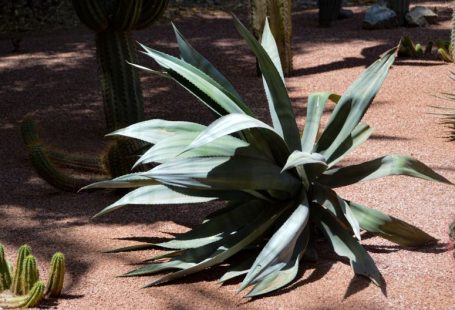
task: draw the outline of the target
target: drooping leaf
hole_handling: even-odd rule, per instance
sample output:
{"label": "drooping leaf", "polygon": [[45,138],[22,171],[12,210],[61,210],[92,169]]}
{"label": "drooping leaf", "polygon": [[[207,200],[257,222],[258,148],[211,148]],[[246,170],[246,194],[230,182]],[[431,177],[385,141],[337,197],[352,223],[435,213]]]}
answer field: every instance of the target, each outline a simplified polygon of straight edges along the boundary
{"label": "drooping leaf", "polygon": [[142,155],[135,165],[150,163],[154,162],[159,163],[164,163],[175,159],[176,158],[207,157],[222,156],[229,157],[237,154],[245,157],[258,158],[265,160],[267,159],[262,152],[253,148],[246,142],[231,136],[225,136],[202,146],[193,149],[187,152],[183,152],[200,133],[190,132],[188,133],[180,133],[160,141]]}
{"label": "drooping leaf", "polygon": [[249,270],[253,264],[255,260],[256,256],[252,255],[248,255],[240,264],[234,265],[219,279],[219,282],[223,283],[243,275],[247,274]]}
{"label": "drooping leaf", "polygon": [[396,48],[394,48],[385,53],[382,57],[366,69],[351,85],[341,97],[334,110],[325,129],[317,143],[316,151],[322,154],[328,159],[347,138],[358,124],[369,107],[380,88],[395,58]]}
{"label": "drooping leaf", "polygon": [[380,236],[399,245],[413,247],[420,246],[437,241],[438,240],[418,228],[405,222],[374,209],[368,208],[359,204],[351,202],[347,202],[350,206],[353,213],[359,222],[361,228],[372,233]]}
{"label": "drooping leaf", "polygon": [[329,99],[335,102],[335,103],[339,101],[340,96],[332,93],[326,92],[316,92],[310,94],[308,98],[307,113],[304,130],[301,138],[302,152],[313,152],[314,150],[316,140],[320,125],[320,121],[326,104]]}
{"label": "drooping leaf", "polygon": [[135,204],[136,205],[177,204],[200,203],[211,201],[217,199],[217,197],[207,197],[187,196],[176,192],[163,185],[152,185],[148,186],[144,186],[130,192],[114,203],[110,205],[94,216],[95,218],[113,211],[127,205]]}
{"label": "drooping leaf", "polygon": [[299,238],[306,226],[309,218],[309,205],[306,197],[304,197],[301,202],[289,217],[273,235],[264,247],[256,259],[253,265],[244,279],[239,289],[239,292],[260,278],[263,278],[272,273],[285,267],[292,259],[293,255],[293,251]]}
{"label": "drooping leaf", "polygon": [[255,200],[249,201],[236,204],[234,208],[228,210],[228,211],[210,219],[197,226],[185,233],[177,235],[173,240],[157,244],[157,246],[172,249],[185,249],[199,247],[211,243],[216,242],[229,235],[237,232],[256,218],[258,214],[262,213],[267,208],[263,201]]}
{"label": "drooping leaf", "polygon": [[109,188],[135,188],[143,186],[154,185],[158,184],[158,182],[148,177],[143,176],[141,171],[138,173],[134,173],[125,175],[115,178],[111,180],[106,180],[93,183],[86,186],[81,189],[81,191],[90,189]]}
{"label": "drooping leaf", "polygon": [[372,258],[352,235],[342,227],[331,213],[323,208],[319,207],[320,208],[312,208],[312,217],[321,228],[323,232],[331,243],[334,250],[337,254],[348,258],[355,273],[369,278],[378,286],[382,285],[383,279]]}
{"label": "drooping leaf", "polygon": [[117,135],[124,136],[141,140],[154,144],[165,138],[175,135],[176,133],[195,132],[200,132],[206,128],[206,126],[191,122],[177,121],[168,121],[159,119],[155,119],[137,123],[122,129],[117,130],[107,135],[109,136],[113,136]]}
{"label": "drooping leaf", "polygon": [[[297,150],[301,150],[299,131],[296,122],[290,99],[282,78],[274,63],[269,56],[267,50],[272,50],[276,51],[276,45],[273,38],[270,38],[271,34],[270,29],[266,30],[262,36],[269,36],[263,39],[263,43],[267,44],[264,48],[239,20],[234,15],[234,20],[235,26],[240,34],[246,41],[250,48],[254,53],[256,57],[262,73],[266,90],[268,94],[269,105],[273,126],[279,135],[285,140],[291,151]],[[273,56],[277,52],[271,52]]]}
{"label": "drooping leaf", "polygon": [[167,185],[195,189],[230,190],[275,190],[282,191],[286,193],[292,193],[296,191],[300,182],[289,173],[285,172],[281,173],[281,168],[267,161],[241,157],[198,157],[196,158],[188,158],[178,159],[162,164],[142,174]]}
{"label": "drooping leaf", "polygon": [[346,186],[362,181],[372,180],[386,176],[399,175],[404,175],[419,178],[426,180],[440,182],[448,184],[452,184],[450,181],[435,172],[430,168],[418,160],[406,156],[390,155],[356,165],[328,170],[321,175],[316,181],[331,188]]}

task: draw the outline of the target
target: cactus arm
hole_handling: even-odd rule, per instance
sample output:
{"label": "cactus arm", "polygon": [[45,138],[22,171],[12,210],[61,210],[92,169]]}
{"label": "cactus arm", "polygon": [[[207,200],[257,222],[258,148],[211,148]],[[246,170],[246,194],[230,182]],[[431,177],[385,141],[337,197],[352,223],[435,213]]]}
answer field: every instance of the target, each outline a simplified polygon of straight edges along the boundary
{"label": "cactus arm", "polygon": [[143,0],[119,0],[118,4],[117,9],[111,20],[111,25],[113,30],[118,31],[127,31],[131,30],[138,21],[140,17],[141,13],[142,6]]}
{"label": "cactus arm", "polygon": [[64,282],[65,266],[65,256],[60,252],[58,252],[53,255],[51,262],[49,274],[49,278],[47,284],[45,294],[48,297],[57,297],[61,294],[63,287]]}
{"label": "cactus arm", "polygon": [[16,267],[12,281],[12,283],[10,289],[13,294],[18,295],[22,295],[23,293],[22,289],[23,287],[22,283],[24,270],[24,263],[27,256],[31,254],[31,248],[27,245],[25,244],[20,247],[18,251],[16,263]]}
{"label": "cactus arm", "polygon": [[25,258],[24,263],[24,270],[21,276],[22,276],[21,283],[21,290],[22,294],[28,294],[34,285],[39,279],[39,272],[37,267],[37,263],[35,257],[31,255],[29,255]]}
{"label": "cactus arm", "polygon": [[169,0],[165,0],[155,1],[144,0],[142,6],[142,11],[139,19],[137,23],[133,29],[139,30],[145,28],[151,24],[161,16],[167,7]]}
{"label": "cactus arm", "polygon": [[4,254],[4,249],[3,245],[0,244],[0,292],[1,292],[10,288],[12,280],[12,278],[10,266],[11,266],[6,260]]}
{"label": "cactus arm", "polygon": [[45,286],[43,282],[39,281],[34,284],[34,285],[28,294],[24,296],[17,297],[1,298],[0,301],[0,307],[15,308],[31,308],[36,306],[43,300],[44,296]]}
{"label": "cactus arm", "polygon": [[98,32],[104,31],[108,28],[109,24],[107,13],[100,4],[99,1],[87,0],[72,0],[72,3],[77,15],[82,22],[84,24],[93,31]]}

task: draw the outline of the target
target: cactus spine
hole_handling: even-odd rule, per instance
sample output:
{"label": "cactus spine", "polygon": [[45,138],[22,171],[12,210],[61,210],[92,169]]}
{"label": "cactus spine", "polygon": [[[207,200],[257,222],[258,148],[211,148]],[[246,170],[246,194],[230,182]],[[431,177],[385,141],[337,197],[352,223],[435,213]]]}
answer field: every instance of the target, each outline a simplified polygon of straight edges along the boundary
{"label": "cactus spine", "polygon": [[31,248],[27,245],[25,244],[20,247],[18,251],[16,263],[16,267],[10,290],[13,294],[18,295],[24,295],[22,283],[25,261],[26,257],[30,255],[31,253]]}
{"label": "cactus spine", "polygon": [[278,48],[283,71],[285,75],[289,75],[292,70],[292,0],[250,0],[250,17],[254,35],[259,39],[261,38],[261,34],[263,29],[266,17],[269,17],[270,26]]}
{"label": "cactus spine", "polygon": [[48,297],[57,297],[60,295],[63,288],[64,281],[65,265],[65,258],[62,252],[58,252],[53,255],[50,266],[49,274],[49,278],[47,283],[45,295]]}
{"label": "cactus spine", "polygon": [[4,250],[3,245],[0,244],[0,292],[1,292],[10,288],[12,280],[11,272],[9,263],[6,260],[4,254]]}
{"label": "cactus spine", "polygon": [[34,285],[39,279],[39,272],[37,267],[37,263],[35,257],[31,255],[29,255],[25,258],[24,263],[24,269],[21,280],[21,290],[23,294],[27,294],[32,288]]}

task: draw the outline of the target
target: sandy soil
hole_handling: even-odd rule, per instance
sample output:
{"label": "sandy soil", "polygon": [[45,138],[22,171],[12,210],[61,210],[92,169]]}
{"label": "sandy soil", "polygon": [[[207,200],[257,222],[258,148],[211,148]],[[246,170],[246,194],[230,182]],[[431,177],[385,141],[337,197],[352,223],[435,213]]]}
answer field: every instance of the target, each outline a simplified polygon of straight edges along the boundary
{"label": "sandy soil", "polygon": [[[0,242],[6,246],[8,258],[13,259],[15,249],[22,243],[30,244],[41,263],[42,275],[53,252],[60,250],[67,254],[68,272],[64,296],[56,301],[46,301],[45,307],[64,309],[218,309],[239,307],[246,309],[361,309],[455,309],[455,261],[451,252],[446,250],[448,224],[455,218],[455,196],[453,187],[402,177],[394,177],[344,188],[339,191],[342,196],[381,210],[415,224],[441,240],[439,245],[415,251],[401,248],[375,237],[364,241],[387,282],[387,295],[363,279],[353,277],[350,266],[337,260],[333,255],[324,255],[316,265],[308,265],[297,281],[287,289],[268,297],[250,301],[235,293],[238,283],[221,286],[216,281],[222,274],[224,268],[217,268],[175,283],[156,288],[140,289],[153,278],[115,278],[132,268],[132,264],[155,253],[150,252],[118,255],[105,254],[101,251],[132,243],[115,238],[145,237],[166,238],[170,233],[186,231],[217,205],[200,206],[129,207],[94,222],[90,217],[119,197],[108,191],[76,194],[62,193],[49,186],[38,178],[29,164],[26,151],[21,141],[18,123],[27,112],[34,112],[45,140],[71,151],[97,153],[104,147],[104,123],[94,53],[93,34],[82,28],[28,37],[23,42],[23,54],[10,54],[9,40],[0,41]],[[365,119],[375,130],[373,138],[351,156],[350,161],[357,162],[389,154],[409,154],[423,161],[451,180],[455,182],[455,144],[443,140],[444,132],[430,106],[450,104],[432,96],[444,92],[453,92],[454,84],[447,78],[454,65],[430,60],[398,60],[387,79]],[[425,29],[398,28],[393,30],[365,31],[360,29],[364,7],[353,7],[354,18],[336,22],[333,28],[317,28],[317,10],[297,10],[294,14],[294,74],[286,80],[299,120],[299,126],[303,126],[307,94],[313,91],[328,90],[341,93],[360,72],[383,52],[397,44],[402,34],[409,34],[418,41],[425,43],[436,38],[448,38],[450,26],[449,1],[433,1],[426,4],[439,7],[442,22]],[[194,45],[225,73],[263,119],[268,120],[261,82],[255,75],[254,58],[236,32],[228,14],[218,12],[182,18],[177,24]],[[142,74],[148,118],[210,122],[211,116],[197,101],[173,84],[158,77]],[[163,24],[135,34],[139,41],[158,49],[177,54],[170,24]],[[142,58],[141,63],[151,65],[150,61]]]}

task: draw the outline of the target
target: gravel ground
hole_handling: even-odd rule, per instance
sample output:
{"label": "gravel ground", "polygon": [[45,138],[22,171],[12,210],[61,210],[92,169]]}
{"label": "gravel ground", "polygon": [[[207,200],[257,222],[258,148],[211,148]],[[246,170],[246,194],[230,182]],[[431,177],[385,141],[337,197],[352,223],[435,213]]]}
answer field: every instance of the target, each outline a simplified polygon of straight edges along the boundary
{"label": "gravel ground", "polygon": [[[217,268],[169,285],[146,289],[139,289],[153,278],[115,278],[132,268],[132,264],[155,253],[105,254],[101,251],[132,243],[117,239],[138,236],[166,238],[172,233],[185,231],[218,205],[213,204],[196,208],[190,206],[136,207],[126,208],[95,221],[89,218],[119,196],[107,191],[76,194],[62,193],[49,186],[38,178],[30,166],[25,149],[20,139],[19,122],[26,113],[34,112],[45,140],[71,151],[97,154],[105,146],[103,114],[95,63],[93,35],[83,28],[24,38],[21,54],[10,54],[11,44],[6,40],[0,41],[0,220],[0,242],[6,245],[7,255],[11,260],[16,248],[23,243],[30,244],[41,263],[42,274],[46,274],[44,261],[48,261],[54,251],[61,250],[67,255],[68,270],[64,296],[56,301],[46,301],[45,307],[65,309],[219,309],[239,307],[245,309],[363,309],[455,309],[455,260],[447,248],[447,227],[455,217],[454,187],[403,177],[393,177],[339,189],[342,196],[381,210],[417,225],[440,240],[440,245],[417,250],[403,249],[376,237],[364,241],[387,282],[386,294],[363,279],[353,277],[350,266],[327,254],[316,265],[308,265],[297,281],[288,288],[272,296],[251,301],[235,294],[238,283],[234,282],[220,287],[216,280],[222,275],[223,268]],[[449,179],[455,182],[455,144],[443,140],[444,132],[430,106],[451,104],[433,97],[442,92],[453,92],[454,84],[447,78],[454,65],[434,60],[406,60],[398,59],[365,119],[375,130],[374,137],[349,158],[349,162],[358,162],[389,154],[409,154],[424,162]],[[450,1],[427,2],[430,7],[437,6],[441,15],[439,24],[423,29],[400,28],[376,31],[360,30],[364,7],[353,7],[354,18],[336,22],[333,28],[317,28],[317,10],[297,10],[294,14],[294,74],[286,80],[300,124],[303,127],[307,94],[313,91],[326,90],[342,93],[363,69],[383,52],[397,44],[402,34],[409,34],[418,41],[425,43],[438,38],[448,38],[450,26]],[[194,45],[225,73],[263,119],[269,121],[260,79],[256,78],[254,58],[236,32],[228,13],[204,11],[191,17],[183,17],[176,23]],[[195,99],[168,81],[144,73],[142,77],[148,118],[197,121],[207,123],[213,119]],[[177,54],[170,25],[166,23],[135,34],[139,41],[158,49]],[[151,65],[148,59],[141,59],[141,63]]]}

